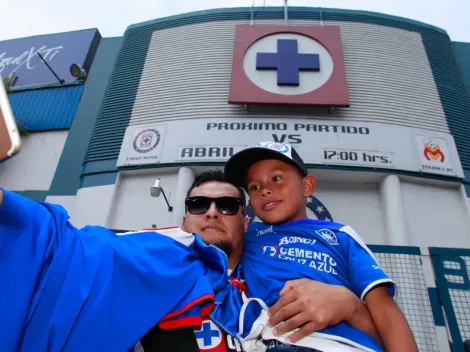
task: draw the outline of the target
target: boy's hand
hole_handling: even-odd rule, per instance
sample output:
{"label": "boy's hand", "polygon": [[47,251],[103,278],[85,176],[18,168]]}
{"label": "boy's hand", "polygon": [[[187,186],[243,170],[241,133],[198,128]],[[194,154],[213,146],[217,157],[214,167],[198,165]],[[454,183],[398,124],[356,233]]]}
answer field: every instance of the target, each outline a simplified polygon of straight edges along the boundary
{"label": "boy's hand", "polygon": [[362,303],[353,293],[344,287],[336,285],[330,285],[307,279],[296,280],[288,281],[281,292],[279,301],[270,308],[269,313],[270,319],[268,323],[271,328],[285,321],[275,329],[274,334],[278,336],[298,328],[300,329],[288,337],[291,342],[296,342],[302,338],[309,335],[314,332],[350,319],[357,311]]}

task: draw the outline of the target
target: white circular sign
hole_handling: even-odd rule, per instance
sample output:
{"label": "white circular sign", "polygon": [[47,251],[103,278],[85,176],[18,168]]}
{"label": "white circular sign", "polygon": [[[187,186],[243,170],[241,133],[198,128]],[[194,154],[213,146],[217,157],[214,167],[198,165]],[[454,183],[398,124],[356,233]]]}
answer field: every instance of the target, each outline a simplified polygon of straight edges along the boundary
{"label": "white circular sign", "polygon": [[[247,77],[257,86],[262,89],[272,93],[284,95],[298,95],[311,92],[319,88],[328,81],[332,74],[334,69],[333,60],[327,49],[323,45],[309,37],[303,35],[291,33],[279,33],[264,37],[258,40],[249,47],[244,57],[243,66]],[[300,54],[318,54],[320,67],[319,71],[299,71],[299,86],[288,86],[278,85],[278,73],[276,69],[260,70],[256,69],[257,53],[278,53],[278,39],[296,40],[297,44],[297,52]]]}
{"label": "white circular sign", "polygon": [[201,327],[200,331],[195,331],[195,334],[199,348],[202,350],[212,349],[220,345],[222,341],[222,334],[219,328],[210,320],[204,320]]}

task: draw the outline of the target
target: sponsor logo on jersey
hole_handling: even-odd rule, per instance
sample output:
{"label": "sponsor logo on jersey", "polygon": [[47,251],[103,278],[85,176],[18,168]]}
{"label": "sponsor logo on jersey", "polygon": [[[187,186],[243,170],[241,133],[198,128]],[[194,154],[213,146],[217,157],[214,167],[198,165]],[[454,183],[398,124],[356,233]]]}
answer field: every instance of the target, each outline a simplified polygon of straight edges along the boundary
{"label": "sponsor logo on jersey", "polygon": [[271,226],[263,230],[256,229],[257,233],[256,237],[257,236],[261,236],[264,235],[268,233],[275,233],[274,229],[273,231],[273,227],[271,224]]}
{"label": "sponsor logo on jersey", "polygon": [[316,233],[329,243],[331,245],[338,245],[337,237],[336,236],[334,232],[328,229],[319,229],[321,230],[316,230]]}
{"label": "sponsor logo on jersey", "polygon": [[278,250],[278,246],[262,246],[262,253],[264,254],[268,254],[272,257],[273,257],[277,254]]}
{"label": "sponsor logo on jersey", "polygon": [[294,236],[286,236],[281,239],[279,245],[284,245],[298,243],[313,245],[317,242],[316,241],[315,239],[311,239]]}

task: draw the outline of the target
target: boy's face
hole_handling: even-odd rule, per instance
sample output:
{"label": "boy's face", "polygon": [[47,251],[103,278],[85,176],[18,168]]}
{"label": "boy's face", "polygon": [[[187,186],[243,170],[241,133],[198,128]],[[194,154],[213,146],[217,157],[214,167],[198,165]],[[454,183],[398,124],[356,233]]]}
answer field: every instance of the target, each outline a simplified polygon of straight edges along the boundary
{"label": "boy's face", "polygon": [[296,168],[284,162],[272,159],[256,162],[248,169],[247,176],[247,189],[250,199],[250,204],[258,218],[266,223],[274,224],[302,219],[307,217],[306,210],[306,197],[311,196],[315,187],[315,179],[310,175],[303,177]]}

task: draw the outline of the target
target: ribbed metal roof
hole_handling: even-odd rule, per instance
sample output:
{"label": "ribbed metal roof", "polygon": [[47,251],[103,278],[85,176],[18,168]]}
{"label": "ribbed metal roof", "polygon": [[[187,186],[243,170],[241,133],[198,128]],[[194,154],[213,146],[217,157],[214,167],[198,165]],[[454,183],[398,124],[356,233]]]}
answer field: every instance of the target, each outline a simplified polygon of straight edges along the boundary
{"label": "ribbed metal roof", "polygon": [[72,85],[60,87],[16,91],[11,93],[9,97],[13,112],[16,118],[29,132],[51,130],[66,129],[70,128],[83,92],[83,84],[78,85]]}

